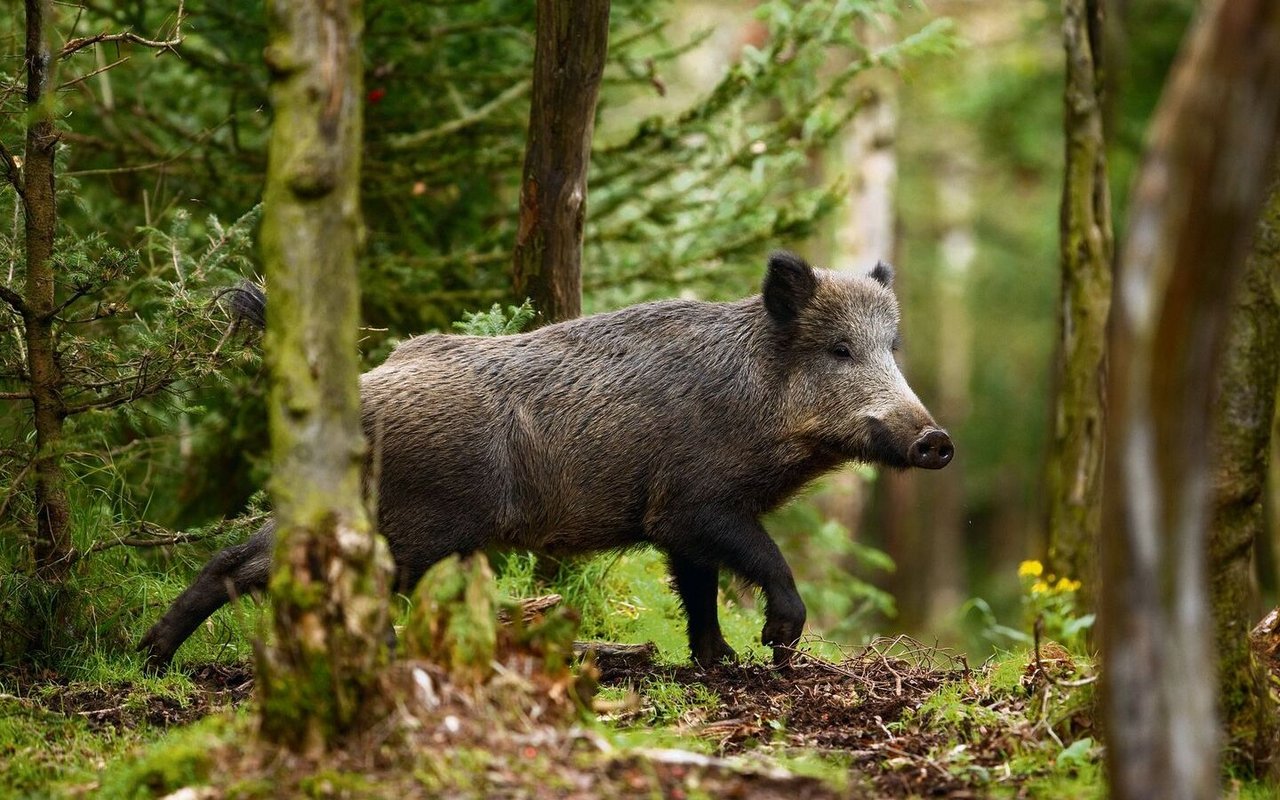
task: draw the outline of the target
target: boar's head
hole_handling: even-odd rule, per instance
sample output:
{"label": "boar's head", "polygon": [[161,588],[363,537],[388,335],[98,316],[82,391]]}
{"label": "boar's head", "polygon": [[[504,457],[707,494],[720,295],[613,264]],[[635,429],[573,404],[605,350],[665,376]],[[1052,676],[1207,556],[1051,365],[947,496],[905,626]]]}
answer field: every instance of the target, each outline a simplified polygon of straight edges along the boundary
{"label": "boar's head", "polygon": [[794,254],[779,251],[771,256],[763,289],[763,303],[776,333],[777,352],[785,382],[783,414],[791,432],[823,449],[850,459],[894,467],[940,469],[951,461],[955,450],[947,433],[939,427],[903,377],[894,355],[899,343],[899,307],[892,290],[893,270],[881,262],[865,276],[815,269]]}

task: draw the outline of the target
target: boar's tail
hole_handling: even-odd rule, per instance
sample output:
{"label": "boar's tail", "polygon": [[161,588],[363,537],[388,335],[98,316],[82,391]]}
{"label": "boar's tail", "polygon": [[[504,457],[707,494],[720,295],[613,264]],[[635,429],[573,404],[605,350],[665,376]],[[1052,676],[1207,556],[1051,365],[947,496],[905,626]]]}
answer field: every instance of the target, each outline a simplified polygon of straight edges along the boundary
{"label": "boar's tail", "polygon": [[259,331],[265,330],[266,295],[262,286],[251,281],[245,280],[235,286],[219,292],[214,298],[215,302],[224,301],[223,305],[231,316],[234,327],[246,324]]}

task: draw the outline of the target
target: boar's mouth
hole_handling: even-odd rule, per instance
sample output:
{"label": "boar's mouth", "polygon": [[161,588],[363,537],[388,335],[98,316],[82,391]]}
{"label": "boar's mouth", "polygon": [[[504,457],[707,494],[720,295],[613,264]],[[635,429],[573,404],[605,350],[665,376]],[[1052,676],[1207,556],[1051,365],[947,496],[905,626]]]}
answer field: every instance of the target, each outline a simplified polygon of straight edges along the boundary
{"label": "boar's mouth", "polygon": [[850,455],[857,460],[879,465],[903,469],[909,468],[911,464],[908,458],[909,445],[900,443],[890,429],[883,421],[869,416],[865,421],[865,433],[862,440]]}

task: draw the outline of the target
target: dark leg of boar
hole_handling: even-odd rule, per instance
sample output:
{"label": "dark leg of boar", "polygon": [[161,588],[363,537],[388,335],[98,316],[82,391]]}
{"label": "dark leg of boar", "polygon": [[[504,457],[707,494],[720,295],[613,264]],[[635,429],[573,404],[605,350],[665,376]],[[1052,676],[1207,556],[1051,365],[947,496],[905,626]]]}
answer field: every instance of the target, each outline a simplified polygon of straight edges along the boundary
{"label": "dark leg of boar", "polygon": [[670,570],[687,615],[690,649],[693,660],[703,666],[710,666],[725,660],[736,661],[736,653],[724,640],[718,621],[718,567],[714,565],[707,566],[684,558],[672,556],[670,560]]}
{"label": "dark leg of boar", "polygon": [[[762,589],[766,602],[765,622],[761,642],[774,648],[775,663],[785,663],[789,658],[789,649],[799,641],[806,618],[806,608],[796,588],[792,573],[781,552],[757,519],[741,512],[729,511],[718,514],[704,511],[703,517],[681,527],[681,531],[698,532],[692,536],[676,531],[669,537],[659,539],[658,544],[672,554],[674,560],[684,559],[695,564],[720,563]],[[690,645],[696,656],[698,649],[710,649],[708,655],[714,655],[717,648],[714,643],[719,634],[718,620],[713,626],[700,621],[697,631],[701,637],[696,641],[692,613],[690,619]],[[707,607],[705,579],[695,605],[701,609]],[[710,603],[710,615],[714,620],[716,612],[715,597],[712,593]],[[689,600],[681,589],[681,594],[688,608]]]}
{"label": "dark leg of boar", "polygon": [[274,521],[268,523],[245,542],[226,548],[215,555],[199,574],[191,586],[184,591],[161,619],[147,632],[137,648],[146,655],[149,668],[160,669],[167,665],[180,645],[215,611],[234,597],[265,591],[269,577],[275,525]]}

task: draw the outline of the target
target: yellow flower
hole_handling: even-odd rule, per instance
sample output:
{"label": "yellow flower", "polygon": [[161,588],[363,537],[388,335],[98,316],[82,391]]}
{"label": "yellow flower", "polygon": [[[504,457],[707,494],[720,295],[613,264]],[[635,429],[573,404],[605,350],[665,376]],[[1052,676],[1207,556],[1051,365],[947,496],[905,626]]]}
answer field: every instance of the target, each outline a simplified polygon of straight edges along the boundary
{"label": "yellow flower", "polygon": [[1061,577],[1057,582],[1054,588],[1056,592],[1073,592],[1081,588],[1081,582],[1064,577]]}
{"label": "yellow flower", "polygon": [[1019,577],[1038,577],[1042,575],[1043,571],[1043,565],[1038,560],[1028,560],[1020,563],[1018,570]]}
{"label": "yellow flower", "polygon": [[1042,580],[1038,580],[1031,586],[1031,594],[1046,594],[1050,592],[1050,588],[1049,584]]}

